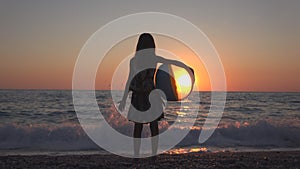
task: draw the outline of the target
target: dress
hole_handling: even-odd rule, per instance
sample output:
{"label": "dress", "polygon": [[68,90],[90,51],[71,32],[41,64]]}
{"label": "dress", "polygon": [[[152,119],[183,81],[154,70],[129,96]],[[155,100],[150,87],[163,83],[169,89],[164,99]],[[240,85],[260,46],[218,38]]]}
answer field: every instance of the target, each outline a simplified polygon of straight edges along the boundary
{"label": "dress", "polygon": [[[139,111],[145,111],[149,109],[151,107],[149,99],[149,94],[150,96],[151,91],[155,89],[154,78],[155,73],[156,69],[152,68],[148,69],[146,69],[138,73],[132,80],[130,84],[129,90],[132,91],[131,103],[131,107],[132,106]],[[134,121],[131,117],[131,109],[130,108],[128,114],[128,118],[130,121]],[[162,114],[155,120],[160,120],[164,117],[164,113],[162,111]]]}

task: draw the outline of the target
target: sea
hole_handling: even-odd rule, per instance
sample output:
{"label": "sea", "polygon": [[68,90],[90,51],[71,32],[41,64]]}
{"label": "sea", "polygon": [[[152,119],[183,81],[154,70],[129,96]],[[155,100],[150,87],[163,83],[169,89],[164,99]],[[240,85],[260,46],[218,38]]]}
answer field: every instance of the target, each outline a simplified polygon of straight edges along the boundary
{"label": "sea", "polygon": [[[203,143],[199,143],[198,138],[207,117],[211,104],[211,92],[194,92],[185,100],[190,104],[182,109],[178,108],[182,106],[176,102],[170,102],[165,109],[165,118],[159,122],[160,133],[173,129],[185,131],[189,131],[185,138],[166,153],[210,152],[221,151],[239,151],[300,150],[300,93],[268,92],[227,92],[226,104],[220,122],[211,137]],[[90,139],[83,129],[79,122],[73,103],[72,90],[0,90],[0,155],[19,154],[45,154],[108,153]],[[133,130],[133,123],[129,121],[117,111],[116,106],[112,103],[111,91],[95,91],[98,105],[109,124],[118,131],[128,136],[132,136]],[[192,127],[187,128],[174,123],[179,116]],[[194,111],[197,107],[197,119],[191,119],[189,112]],[[146,124],[143,133],[143,137],[149,137],[150,133]],[[200,97],[200,101],[193,98]]]}

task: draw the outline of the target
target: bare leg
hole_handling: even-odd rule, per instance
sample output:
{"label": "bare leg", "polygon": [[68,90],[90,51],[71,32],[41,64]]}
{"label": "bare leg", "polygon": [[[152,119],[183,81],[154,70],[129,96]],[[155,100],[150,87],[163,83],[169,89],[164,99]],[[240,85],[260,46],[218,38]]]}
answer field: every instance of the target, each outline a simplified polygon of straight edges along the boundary
{"label": "bare leg", "polygon": [[158,125],[158,121],[156,120],[150,123],[151,136],[153,137],[151,137],[152,149],[152,155],[157,155],[158,143],[158,136],[159,132]]}
{"label": "bare leg", "polygon": [[141,137],[143,126],[143,124],[141,123],[135,123],[134,126],[134,157],[139,157],[140,148],[141,142]]}

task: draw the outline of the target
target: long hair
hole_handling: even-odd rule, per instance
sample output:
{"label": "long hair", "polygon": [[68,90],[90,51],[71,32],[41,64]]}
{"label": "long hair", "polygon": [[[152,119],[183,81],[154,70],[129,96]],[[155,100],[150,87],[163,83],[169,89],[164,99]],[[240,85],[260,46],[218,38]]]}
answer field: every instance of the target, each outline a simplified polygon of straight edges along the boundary
{"label": "long hair", "polygon": [[147,49],[147,53],[151,51],[152,52],[150,53],[155,55],[155,46],[156,48],[155,44],[154,39],[152,35],[148,33],[144,33],[140,35],[139,38],[136,49],[136,54],[139,51],[146,49]]}

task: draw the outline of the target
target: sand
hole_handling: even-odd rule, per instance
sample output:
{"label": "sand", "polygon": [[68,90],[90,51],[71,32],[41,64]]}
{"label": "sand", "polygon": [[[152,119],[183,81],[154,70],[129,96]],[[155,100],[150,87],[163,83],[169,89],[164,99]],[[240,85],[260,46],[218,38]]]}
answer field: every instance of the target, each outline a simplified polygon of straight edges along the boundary
{"label": "sand", "polygon": [[221,169],[226,168],[270,168],[274,169],[279,168],[286,169],[291,168],[296,169],[300,169],[300,151],[271,151],[265,152],[225,152],[211,153],[213,152],[205,153],[194,153],[174,155],[166,154],[159,155],[156,159],[149,159],[151,158],[135,160],[114,155],[61,155],[57,156],[49,155],[18,155],[0,156],[0,169],[13,168],[27,168],[42,169],[67,168],[71,169],[80,168],[173,168],[171,169],[180,168],[217,168]]}

